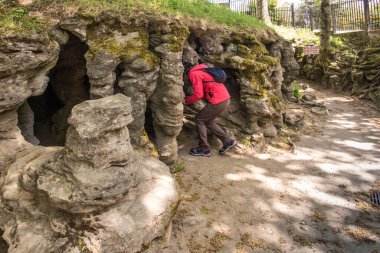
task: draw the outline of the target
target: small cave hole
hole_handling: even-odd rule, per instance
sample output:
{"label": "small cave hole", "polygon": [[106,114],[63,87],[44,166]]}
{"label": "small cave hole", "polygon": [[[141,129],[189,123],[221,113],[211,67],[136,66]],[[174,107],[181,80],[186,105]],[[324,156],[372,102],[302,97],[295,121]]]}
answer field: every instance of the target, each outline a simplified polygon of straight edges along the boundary
{"label": "small cave hole", "polygon": [[[89,88],[90,88],[89,79],[87,75],[86,62],[84,55],[88,49],[88,46],[75,36],[69,33],[69,40],[63,47],[61,51],[56,65],[49,73],[50,80],[48,84],[47,88],[43,94],[39,96],[29,98],[27,102],[34,114],[34,135],[39,140],[39,144],[45,146],[63,146],[65,143],[66,133],[69,126],[67,121],[73,107],[82,102],[90,99]],[[27,134],[23,133],[24,137]]]}
{"label": "small cave hole", "polygon": [[5,240],[4,240],[2,236],[4,232],[5,231],[0,230],[0,236],[1,234],[0,241],[0,253],[7,253],[8,251],[9,246],[8,245]]}
{"label": "small cave hole", "polygon": [[115,71],[116,75],[116,79],[114,83],[114,90],[113,94],[117,94],[120,93],[124,94],[123,90],[119,85],[119,84],[122,80],[122,74],[124,70],[124,68],[123,63],[121,63],[116,67]]}
{"label": "small cave hole", "polygon": [[149,139],[152,143],[156,143],[155,142],[156,137],[153,123],[154,119],[153,118],[153,114],[150,105],[150,104],[148,101],[145,113],[145,121],[144,126],[145,132],[146,132]]}
{"label": "small cave hole", "polygon": [[222,69],[226,72],[227,78],[224,84],[225,84],[226,87],[231,97],[231,100],[235,101],[240,102],[240,85],[238,81],[237,80],[237,75],[235,71],[231,69],[224,69],[226,68]]}
{"label": "small cave hole", "polygon": [[192,34],[190,34],[188,38],[188,42],[191,47],[197,52],[199,53],[200,50],[202,45],[201,44],[200,39],[195,36]]}

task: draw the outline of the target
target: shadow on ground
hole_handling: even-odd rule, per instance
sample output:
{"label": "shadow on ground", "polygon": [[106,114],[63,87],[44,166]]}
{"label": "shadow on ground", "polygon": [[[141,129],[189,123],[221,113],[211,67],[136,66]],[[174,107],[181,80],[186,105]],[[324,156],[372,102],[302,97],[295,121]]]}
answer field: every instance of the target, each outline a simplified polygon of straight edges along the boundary
{"label": "shadow on ground", "polygon": [[318,97],[325,102],[330,112],[327,122],[320,122],[321,132],[311,136],[303,136],[296,146],[295,154],[281,151],[274,153],[242,155],[231,153],[226,156],[215,155],[210,158],[195,158],[187,154],[189,147],[196,144],[194,138],[182,135],[183,144],[179,154],[185,165],[186,170],[176,176],[181,188],[183,200],[174,219],[171,246],[167,248],[167,252],[326,252],[380,252],[380,208],[369,203],[369,194],[374,185],[380,178],[380,114],[346,96],[316,91]]}

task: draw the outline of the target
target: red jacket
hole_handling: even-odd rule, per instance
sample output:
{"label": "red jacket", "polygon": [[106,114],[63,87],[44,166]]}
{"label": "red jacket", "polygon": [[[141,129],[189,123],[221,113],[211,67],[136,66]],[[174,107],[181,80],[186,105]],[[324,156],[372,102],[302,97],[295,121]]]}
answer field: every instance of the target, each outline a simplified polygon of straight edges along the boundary
{"label": "red jacket", "polygon": [[230,96],[224,84],[213,82],[214,77],[210,74],[201,70],[208,67],[203,64],[199,64],[191,69],[189,72],[189,78],[194,90],[194,94],[185,98],[185,102],[189,105],[197,101],[202,99],[206,99],[210,103],[214,105],[222,102],[230,98]]}

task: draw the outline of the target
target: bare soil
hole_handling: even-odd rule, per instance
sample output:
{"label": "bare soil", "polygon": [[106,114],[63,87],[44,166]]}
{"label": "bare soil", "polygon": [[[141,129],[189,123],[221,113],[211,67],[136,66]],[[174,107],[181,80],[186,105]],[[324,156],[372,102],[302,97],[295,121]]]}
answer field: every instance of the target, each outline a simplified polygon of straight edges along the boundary
{"label": "bare soil", "polygon": [[[175,173],[180,188],[181,202],[173,219],[171,234],[167,236],[163,252],[237,252],[325,252],[380,253],[380,208],[370,203],[369,198],[371,191],[380,191],[380,114],[371,102],[359,100],[344,93],[310,88],[303,92],[315,94],[318,102],[324,102],[329,112],[328,116],[313,115],[308,108],[303,108],[307,116],[303,129],[290,133],[284,131],[278,139],[269,141],[261,153],[245,150],[243,145],[222,156],[217,154],[218,146],[213,147],[213,157],[193,157],[188,154],[189,149],[196,146],[197,140],[193,132],[179,137],[181,162],[174,168],[179,172]],[[298,104],[289,103],[289,108],[300,108]],[[295,143],[294,149],[291,148],[287,136]]]}

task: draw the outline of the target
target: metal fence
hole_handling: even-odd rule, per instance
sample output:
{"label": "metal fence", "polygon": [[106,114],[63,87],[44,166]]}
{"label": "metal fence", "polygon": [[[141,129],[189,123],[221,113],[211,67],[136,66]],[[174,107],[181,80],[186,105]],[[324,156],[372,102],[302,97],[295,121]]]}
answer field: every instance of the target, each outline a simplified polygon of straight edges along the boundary
{"label": "metal fence", "polygon": [[[338,0],[331,3],[332,26],[333,32],[346,31],[367,30],[365,31],[380,29],[380,0]],[[320,17],[320,6],[307,6],[303,5],[295,7],[294,5],[290,5],[276,8],[269,8],[269,14],[273,23],[277,25],[289,26],[305,28],[315,30],[319,29]],[[209,0],[209,1],[229,8],[233,11],[249,15],[256,16],[256,0]]]}
{"label": "metal fence", "polygon": [[282,7],[269,10],[269,14],[272,22],[277,25],[290,26],[296,26],[295,21],[295,16],[294,5],[289,6],[291,7]]}

